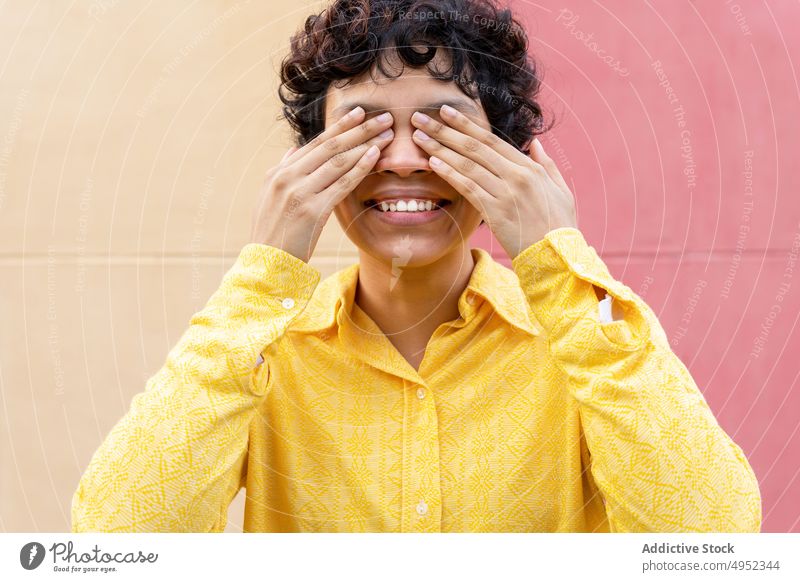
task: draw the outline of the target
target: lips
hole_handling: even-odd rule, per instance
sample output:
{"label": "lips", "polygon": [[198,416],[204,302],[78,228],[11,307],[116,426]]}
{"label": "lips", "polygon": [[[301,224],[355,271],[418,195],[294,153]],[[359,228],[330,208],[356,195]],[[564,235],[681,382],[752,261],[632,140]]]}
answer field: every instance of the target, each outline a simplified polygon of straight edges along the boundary
{"label": "lips", "polygon": [[[421,210],[418,206],[413,210],[414,200],[422,200],[402,198],[398,200],[397,204],[383,200],[379,202],[372,200],[373,204],[364,211],[368,221],[374,221],[398,228],[416,228],[425,225],[432,225],[440,221],[452,218],[449,210],[433,204],[432,200],[428,199]],[[452,202],[439,199],[445,207]],[[407,201],[411,201],[411,206],[401,210]],[[431,208],[427,209],[428,204]]]}

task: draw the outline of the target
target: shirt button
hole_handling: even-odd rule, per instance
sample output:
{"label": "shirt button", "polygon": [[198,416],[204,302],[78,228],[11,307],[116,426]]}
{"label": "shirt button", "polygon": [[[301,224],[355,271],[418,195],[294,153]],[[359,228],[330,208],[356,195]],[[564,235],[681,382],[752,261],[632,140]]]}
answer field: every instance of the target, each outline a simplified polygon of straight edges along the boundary
{"label": "shirt button", "polygon": [[294,299],[290,298],[284,298],[281,303],[284,308],[286,309],[290,309],[294,307],[295,303]]}
{"label": "shirt button", "polygon": [[418,388],[416,392],[418,399],[422,400],[425,396],[425,390],[422,388]]}
{"label": "shirt button", "polygon": [[427,504],[423,501],[425,500],[420,500],[420,501],[416,507],[416,510],[419,515],[422,516],[426,515],[428,508]]}

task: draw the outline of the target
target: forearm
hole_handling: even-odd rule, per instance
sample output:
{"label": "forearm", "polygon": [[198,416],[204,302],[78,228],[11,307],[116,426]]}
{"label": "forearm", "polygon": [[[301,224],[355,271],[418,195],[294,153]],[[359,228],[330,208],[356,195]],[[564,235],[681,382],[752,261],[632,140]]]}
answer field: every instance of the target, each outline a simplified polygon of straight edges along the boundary
{"label": "forearm", "polygon": [[[720,427],[687,369],[670,349],[667,338],[652,310],[626,286],[612,278],[604,264],[576,229],[558,229],[517,256],[513,263],[534,314],[548,332],[551,354],[566,376],[568,389],[580,405],[580,415],[591,458],[591,473],[604,497],[610,524],[614,531],[759,531],[761,518],[760,496],[755,476],[741,450]],[[623,320],[600,324],[597,313],[597,297],[593,285],[609,291]]]}
{"label": "forearm", "polygon": [[[265,393],[269,371],[268,362],[253,369],[260,352],[284,333],[290,321],[302,311],[319,279],[319,273],[308,265],[282,251],[265,245],[247,244],[205,307],[191,318],[189,327],[169,354],[163,367],[148,380],[145,391],[134,397],[129,411],[115,426],[94,455],[72,500],[72,531],[211,531],[223,528],[228,504],[241,486],[245,468],[249,426]],[[281,300],[290,296],[294,299],[291,307]]]}

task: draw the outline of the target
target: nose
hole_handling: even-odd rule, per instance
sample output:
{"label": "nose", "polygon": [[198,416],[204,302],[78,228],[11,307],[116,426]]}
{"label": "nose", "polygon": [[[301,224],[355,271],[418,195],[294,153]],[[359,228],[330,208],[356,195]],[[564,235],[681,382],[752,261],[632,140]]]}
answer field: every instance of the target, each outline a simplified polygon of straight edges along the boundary
{"label": "nose", "polygon": [[412,134],[416,128],[411,124],[410,119],[397,121],[392,128],[395,134],[391,142],[381,151],[381,155],[373,171],[380,175],[390,174],[404,178],[414,174],[421,175],[432,173],[428,161],[429,155],[413,141]]}

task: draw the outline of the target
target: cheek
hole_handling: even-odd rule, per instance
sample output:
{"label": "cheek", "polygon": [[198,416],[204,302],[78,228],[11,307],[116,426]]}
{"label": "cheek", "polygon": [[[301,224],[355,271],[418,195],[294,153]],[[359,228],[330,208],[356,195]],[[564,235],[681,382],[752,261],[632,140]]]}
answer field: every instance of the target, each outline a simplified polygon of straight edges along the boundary
{"label": "cheek", "polygon": [[363,209],[359,207],[357,200],[359,199],[352,193],[344,199],[334,206],[333,213],[337,218],[341,224],[351,224],[359,215]]}
{"label": "cheek", "polygon": [[349,222],[348,217],[349,214],[347,210],[344,206],[345,200],[336,205],[333,210],[333,214],[336,218],[340,225],[340,226],[345,225]]}
{"label": "cheek", "polygon": [[483,217],[480,211],[471,204],[462,198],[462,212],[463,220],[460,222],[467,223],[473,223],[479,224]]}

